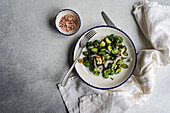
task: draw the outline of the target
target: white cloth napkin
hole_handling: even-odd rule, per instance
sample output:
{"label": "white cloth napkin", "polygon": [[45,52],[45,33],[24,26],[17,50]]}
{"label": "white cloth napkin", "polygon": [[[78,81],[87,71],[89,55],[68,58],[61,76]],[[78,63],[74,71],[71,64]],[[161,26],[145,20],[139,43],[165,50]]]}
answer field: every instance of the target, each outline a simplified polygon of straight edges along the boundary
{"label": "white cloth napkin", "polygon": [[135,104],[142,104],[146,102],[150,96],[153,90],[155,82],[155,72],[154,74],[155,69],[167,65],[170,61],[170,32],[167,31],[170,30],[170,9],[168,6],[160,5],[156,2],[143,1],[135,4],[133,13],[137,22],[139,25],[145,36],[152,45],[154,49],[143,50],[139,52],[138,57],[137,65],[133,76],[122,86],[112,90],[106,90],[106,91],[95,89],[87,85],[83,82],[76,76],[70,77],[65,87],[63,87],[59,84],[58,84],[60,92],[67,107],[69,112],[72,113],[120,113],[124,112],[131,106]]}

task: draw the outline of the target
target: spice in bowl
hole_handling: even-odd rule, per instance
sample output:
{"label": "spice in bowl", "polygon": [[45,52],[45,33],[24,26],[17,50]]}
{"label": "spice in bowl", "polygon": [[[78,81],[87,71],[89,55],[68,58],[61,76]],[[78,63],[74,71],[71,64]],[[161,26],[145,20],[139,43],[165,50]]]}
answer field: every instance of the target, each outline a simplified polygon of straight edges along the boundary
{"label": "spice in bowl", "polygon": [[62,34],[66,36],[69,36],[75,34],[79,29],[81,24],[79,15],[74,11],[70,9],[65,9],[61,10],[56,16],[55,23],[55,25],[58,31]]}
{"label": "spice in bowl", "polygon": [[69,32],[75,29],[76,27],[76,22],[77,24],[76,20],[77,21],[75,17],[73,15],[69,14],[63,16],[62,17],[59,23],[59,26],[63,31],[68,32]]}

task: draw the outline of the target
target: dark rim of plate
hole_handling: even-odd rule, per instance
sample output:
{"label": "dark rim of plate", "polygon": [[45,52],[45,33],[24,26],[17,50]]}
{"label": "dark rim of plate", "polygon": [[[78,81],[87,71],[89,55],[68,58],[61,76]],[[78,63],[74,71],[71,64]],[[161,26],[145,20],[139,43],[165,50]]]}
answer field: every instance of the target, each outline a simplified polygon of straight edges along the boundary
{"label": "dark rim of plate", "polygon": [[[54,21],[55,25],[55,26],[59,33],[63,34],[61,35],[69,36],[73,35],[78,32],[81,26],[81,20],[79,14],[78,16],[78,12],[77,14],[74,10],[70,9],[64,9],[60,11],[56,14],[55,19],[55,23]],[[66,10],[74,12],[78,17],[80,22],[79,25],[78,29],[73,33],[71,34],[65,34],[60,31],[57,27],[56,25],[56,21],[58,14],[64,11],[66,11]]]}
{"label": "dark rim of plate", "polygon": [[124,32],[118,28],[110,26],[104,25],[99,25],[101,26],[96,26],[89,29],[82,34],[75,45],[73,53],[73,62],[74,60],[74,55],[76,46],[78,43],[82,36],[84,36],[84,34],[85,34],[91,30],[94,29],[101,27],[106,27],[115,29],[121,32],[128,37],[128,38],[132,44],[135,52],[135,58],[136,56],[135,60],[135,64],[133,69],[132,72],[127,79],[118,85],[114,86],[115,87],[102,88],[94,86],[88,83],[82,78],[81,77],[77,71],[76,66],[75,68],[76,72],[83,82],[84,82],[90,86],[94,88],[99,89],[105,90],[112,89],[116,88],[124,84],[132,75],[135,69],[137,61],[137,56],[136,49],[134,44],[128,35]]}

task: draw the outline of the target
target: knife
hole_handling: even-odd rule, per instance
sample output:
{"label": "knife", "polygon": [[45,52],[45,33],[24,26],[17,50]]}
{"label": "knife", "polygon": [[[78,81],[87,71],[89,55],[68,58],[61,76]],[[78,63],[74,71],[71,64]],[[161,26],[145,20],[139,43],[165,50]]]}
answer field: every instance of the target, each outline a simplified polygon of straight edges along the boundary
{"label": "knife", "polygon": [[105,13],[106,12],[102,11],[101,14],[105,22],[108,26],[111,26],[116,27],[113,23]]}
{"label": "knife", "polygon": [[[116,27],[114,24],[105,13],[106,12],[102,11],[101,14],[105,22],[108,26]],[[136,50],[136,54],[138,55],[139,51]]]}

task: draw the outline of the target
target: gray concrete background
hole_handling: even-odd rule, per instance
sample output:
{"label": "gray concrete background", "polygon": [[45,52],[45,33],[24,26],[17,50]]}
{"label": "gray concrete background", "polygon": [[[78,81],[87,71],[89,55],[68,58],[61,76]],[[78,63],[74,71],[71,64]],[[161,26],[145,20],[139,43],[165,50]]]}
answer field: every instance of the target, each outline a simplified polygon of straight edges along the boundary
{"label": "gray concrete background", "polygon": [[[72,64],[72,54],[74,46],[80,35],[86,30],[93,26],[105,24],[100,14],[101,11],[105,11],[118,27],[125,31],[133,40],[136,46],[137,50],[150,47],[137,25],[131,13],[132,9],[132,5],[138,0],[121,0],[117,1],[111,0],[104,1],[104,0],[36,0],[0,0],[0,113],[40,113],[44,112],[49,113],[66,113],[67,111],[56,85],[62,78]],[[157,71],[156,84],[153,94],[147,103],[141,106],[139,105],[135,105],[126,112],[129,113],[165,113],[169,112],[170,100],[170,79],[169,75],[170,71],[170,65],[166,66]],[[82,21],[82,25],[78,33],[72,36],[67,37],[58,33],[54,26],[54,19],[57,12],[65,8],[69,8],[75,10],[80,16]],[[163,4],[170,5],[170,1],[164,0],[157,0]]]}

